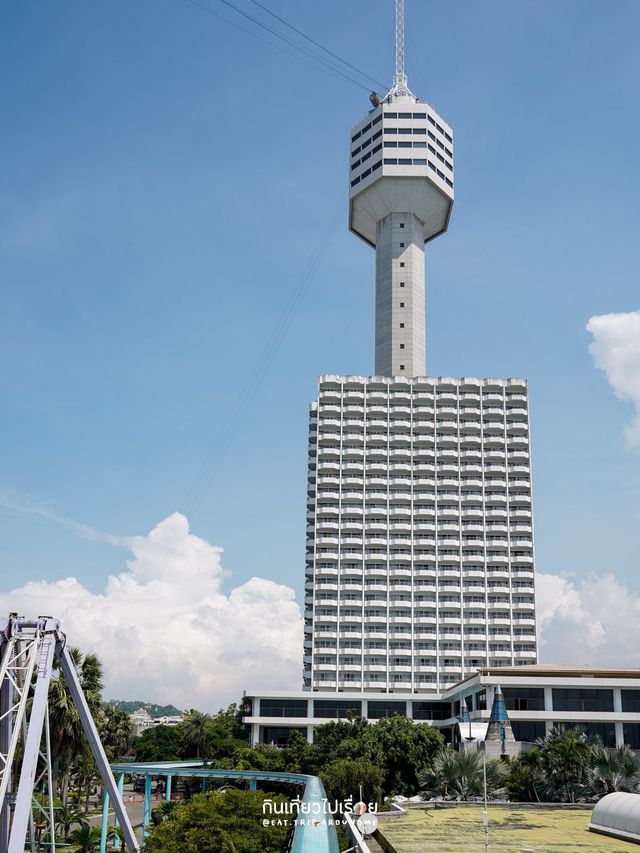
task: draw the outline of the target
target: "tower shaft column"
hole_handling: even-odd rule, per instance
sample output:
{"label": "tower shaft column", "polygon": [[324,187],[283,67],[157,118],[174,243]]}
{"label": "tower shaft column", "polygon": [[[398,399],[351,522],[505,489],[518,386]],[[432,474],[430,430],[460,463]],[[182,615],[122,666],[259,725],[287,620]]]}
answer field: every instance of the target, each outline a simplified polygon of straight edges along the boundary
{"label": "tower shaft column", "polygon": [[413,377],[426,375],[425,339],[425,293],[424,224],[414,213],[391,213],[377,223],[376,254],[376,318],[375,375]]}

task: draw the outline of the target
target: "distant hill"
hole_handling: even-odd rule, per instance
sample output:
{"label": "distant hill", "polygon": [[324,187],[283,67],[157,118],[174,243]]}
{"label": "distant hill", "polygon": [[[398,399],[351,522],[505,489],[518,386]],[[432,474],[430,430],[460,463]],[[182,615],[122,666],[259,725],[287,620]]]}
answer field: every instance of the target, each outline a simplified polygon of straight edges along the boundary
{"label": "distant hill", "polygon": [[134,712],[143,707],[153,719],[167,716],[178,716],[182,713],[179,709],[172,705],[160,705],[139,700],[126,701],[124,700],[110,700],[104,703],[110,707],[115,707],[129,714]]}

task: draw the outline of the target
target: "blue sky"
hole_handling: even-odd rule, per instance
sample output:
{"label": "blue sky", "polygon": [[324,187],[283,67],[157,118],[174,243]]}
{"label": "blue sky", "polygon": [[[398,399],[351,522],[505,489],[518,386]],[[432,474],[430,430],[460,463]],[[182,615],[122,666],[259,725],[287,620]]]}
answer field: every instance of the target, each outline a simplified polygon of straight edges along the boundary
{"label": "blue sky", "polygon": [[[73,574],[95,591],[124,566],[127,551],[59,518],[122,537],[145,533],[176,509],[187,513],[195,533],[225,549],[223,563],[238,583],[256,575],[303,588],[307,408],[320,373],[370,373],[373,368],[373,252],[346,230],[348,130],[369,108],[366,90],[332,78],[223,23],[185,0],[6,4],[1,28],[0,247],[1,467],[0,564],[2,588]],[[631,413],[593,364],[585,325],[591,316],[639,309],[640,224],[638,95],[640,6],[637,2],[409,2],[408,70],[410,86],[454,127],[456,142],[456,201],[449,232],[428,247],[428,362],[431,375],[526,376],[531,382],[538,570],[546,572],[614,572],[638,591],[640,454],[625,445],[623,429]],[[377,79],[390,81],[392,68],[392,0],[325,0],[321,3],[268,0],[266,5]],[[317,250],[321,257],[282,335],[279,323]],[[229,432],[220,434],[249,387],[249,402]],[[211,9],[243,22],[218,0],[202,0]],[[245,10],[261,14],[251,0],[236,0]]]}

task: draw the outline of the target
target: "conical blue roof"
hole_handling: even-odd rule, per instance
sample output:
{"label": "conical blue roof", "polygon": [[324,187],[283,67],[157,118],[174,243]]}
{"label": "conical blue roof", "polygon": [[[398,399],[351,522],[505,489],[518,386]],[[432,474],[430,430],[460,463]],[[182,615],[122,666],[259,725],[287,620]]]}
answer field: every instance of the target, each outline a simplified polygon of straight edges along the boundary
{"label": "conical blue roof", "polygon": [[496,688],[489,722],[508,722],[509,720],[505,700],[499,685],[497,685]]}

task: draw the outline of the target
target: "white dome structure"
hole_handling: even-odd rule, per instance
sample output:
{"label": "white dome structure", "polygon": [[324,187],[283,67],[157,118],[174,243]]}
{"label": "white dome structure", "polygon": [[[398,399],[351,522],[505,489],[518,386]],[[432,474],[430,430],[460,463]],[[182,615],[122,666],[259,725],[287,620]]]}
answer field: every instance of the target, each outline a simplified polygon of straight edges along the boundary
{"label": "white dome structure", "polygon": [[626,839],[640,844],[640,794],[632,793],[615,792],[607,795],[598,802],[593,810],[591,822],[588,826],[590,830],[622,839]]}

